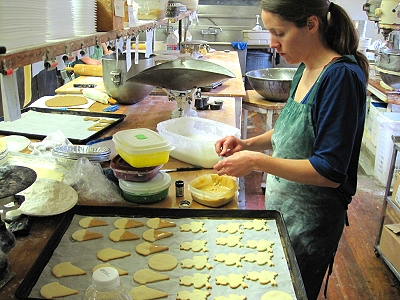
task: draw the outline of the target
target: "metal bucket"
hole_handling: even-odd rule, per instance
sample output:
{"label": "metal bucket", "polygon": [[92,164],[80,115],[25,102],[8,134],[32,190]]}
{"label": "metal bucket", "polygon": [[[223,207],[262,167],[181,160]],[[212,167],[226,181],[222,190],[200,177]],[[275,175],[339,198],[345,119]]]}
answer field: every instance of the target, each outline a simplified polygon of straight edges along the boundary
{"label": "metal bucket", "polygon": [[135,53],[131,53],[132,65],[128,71],[126,71],[126,54],[120,54],[117,61],[116,54],[113,54],[102,56],[103,74],[103,79],[105,88],[107,92],[112,98],[116,99],[119,104],[134,104],[139,102],[149,95],[154,87],[150,85],[132,82],[127,82],[127,79],[148,68],[154,65],[154,57],[146,58],[143,53],[139,53],[138,65],[134,63]]}

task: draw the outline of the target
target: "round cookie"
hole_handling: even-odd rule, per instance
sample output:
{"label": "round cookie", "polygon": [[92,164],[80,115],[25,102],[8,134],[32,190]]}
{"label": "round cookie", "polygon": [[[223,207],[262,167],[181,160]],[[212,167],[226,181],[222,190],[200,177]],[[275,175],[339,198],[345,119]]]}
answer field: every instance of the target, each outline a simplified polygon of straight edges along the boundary
{"label": "round cookie", "polygon": [[169,254],[156,254],[148,260],[148,264],[151,269],[158,271],[168,271],[172,270],[176,267],[178,263],[177,259],[173,256]]}

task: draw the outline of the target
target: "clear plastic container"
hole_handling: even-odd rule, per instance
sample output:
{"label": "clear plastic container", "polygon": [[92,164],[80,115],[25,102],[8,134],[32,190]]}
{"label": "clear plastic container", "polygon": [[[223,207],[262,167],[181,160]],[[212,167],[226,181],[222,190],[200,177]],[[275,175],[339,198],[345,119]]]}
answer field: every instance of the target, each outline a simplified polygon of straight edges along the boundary
{"label": "clear plastic container", "polygon": [[170,32],[168,36],[167,37],[166,43],[167,45],[167,50],[179,50],[178,43],[178,38],[174,32]]}
{"label": "clear plastic container", "polygon": [[111,267],[103,267],[98,269],[93,273],[92,278],[92,284],[85,292],[82,299],[85,300],[132,300],[127,289],[122,285],[121,286],[119,275],[117,270]]}
{"label": "clear plastic container", "polygon": [[168,4],[168,0],[135,0],[135,2],[139,5],[138,12],[138,19],[141,20],[159,20],[165,18]]}

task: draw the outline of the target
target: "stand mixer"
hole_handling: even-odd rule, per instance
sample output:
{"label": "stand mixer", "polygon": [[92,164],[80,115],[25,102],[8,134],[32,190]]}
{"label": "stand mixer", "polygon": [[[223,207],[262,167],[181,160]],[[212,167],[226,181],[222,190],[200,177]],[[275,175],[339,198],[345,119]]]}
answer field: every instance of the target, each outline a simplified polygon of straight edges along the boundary
{"label": "stand mixer", "polygon": [[394,89],[400,92],[400,10],[400,1],[396,0],[371,0],[363,5],[363,9],[367,14],[368,20],[373,21],[376,23],[385,40],[385,46],[377,50],[376,55],[376,70],[379,71],[382,81]]}
{"label": "stand mixer", "polygon": [[215,63],[185,57],[183,58],[178,58],[174,60],[162,63],[144,70],[130,78],[126,81],[131,81],[161,87],[167,93],[169,101],[176,101],[179,107],[171,113],[171,118],[190,116],[197,116],[197,112],[192,109],[192,103],[194,103],[195,95],[199,94],[199,87],[207,86],[220,81],[236,77],[231,71]]}

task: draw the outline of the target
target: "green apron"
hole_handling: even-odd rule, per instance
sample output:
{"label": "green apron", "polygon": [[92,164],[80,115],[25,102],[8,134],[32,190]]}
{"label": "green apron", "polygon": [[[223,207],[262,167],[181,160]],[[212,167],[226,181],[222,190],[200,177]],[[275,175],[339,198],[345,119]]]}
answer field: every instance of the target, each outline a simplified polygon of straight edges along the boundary
{"label": "green apron", "polygon": [[[267,175],[265,209],[280,211],[283,216],[301,273],[305,288],[309,299],[317,299],[324,276],[335,254],[346,220],[346,210],[342,197],[336,189],[332,188],[300,184],[269,174]],[[312,106],[322,73],[332,64],[343,59],[339,58],[325,67],[309,94],[306,104],[294,101],[294,92],[302,75],[305,66],[301,65],[294,78],[288,101],[281,113],[274,127],[274,132],[272,136],[273,157],[296,159],[306,159],[311,157],[313,153],[313,145],[315,138],[312,120]]]}

